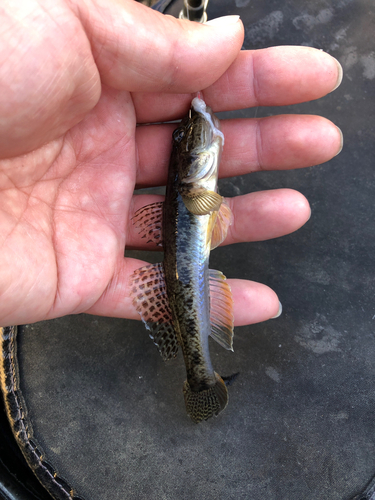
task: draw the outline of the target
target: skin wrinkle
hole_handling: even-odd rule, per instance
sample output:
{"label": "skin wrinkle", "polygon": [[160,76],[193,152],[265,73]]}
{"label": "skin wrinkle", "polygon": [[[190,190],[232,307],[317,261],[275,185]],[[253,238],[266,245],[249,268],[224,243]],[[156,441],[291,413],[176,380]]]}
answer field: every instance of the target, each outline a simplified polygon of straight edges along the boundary
{"label": "skin wrinkle", "polygon": [[[32,200],[34,199],[38,201],[38,205],[43,204],[48,210],[48,214],[43,210],[43,215],[42,219],[48,219],[50,220],[52,216],[52,212],[48,203],[41,199],[32,195],[33,190],[29,193],[25,193],[25,200],[24,207],[20,213],[16,216],[13,211],[13,214],[3,208],[0,210],[7,213],[15,219],[15,224],[13,227],[12,231],[8,234],[6,238],[10,238],[12,234],[22,223],[22,219],[31,227],[37,232],[41,232],[48,238],[50,233],[44,229],[45,224],[40,224],[40,217],[33,223],[34,218],[27,214],[35,208],[37,212],[41,212],[40,206],[32,206]],[[21,230],[24,231],[24,228],[21,227]],[[38,225],[35,225],[37,221]]]}
{"label": "skin wrinkle", "polygon": [[[239,93],[243,96],[245,102],[251,103],[251,107],[257,107],[257,103],[253,103],[254,99],[254,87],[255,83],[252,85],[249,84],[250,81],[255,80],[254,75],[254,61],[252,64],[246,65],[244,72],[243,70],[244,78],[238,85],[237,83],[237,89]],[[231,109],[230,102],[229,105],[227,103],[227,108]],[[229,88],[228,90],[228,96],[230,95]],[[235,84],[231,82],[232,87]],[[255,59],[252,57],[253,61]],[[246,74],[246,79],[245,77]],[[233,75],[232,78],[233,80]]]}
{"label": "skin wrinkle", "polygon": [[[113,20],[111,14],[107,15],[107,11],[99,6],[97,2],[91,0],[89,7],[87,4],[87,14],[82,14],[82,8],[78,5],[78,16],[83,27],[90,44],[94,61],[100,68],[100,72],[103,76],[107,71],[110,75],[117,70],[117,61],[118,55],[122,53],[119,49],[119,35],[109,36],[109,31],[105,26],[111,26]],[[102,22],[103,17],[108,18],[107,22]],[[127,44],[130,51],[131,49],[131,44]],[[97,17],[101,22],[96,22]],[[112,47],[109,52],[108,47]],[[125,29],[122,33],[126,33]],[[102,64],[105,60],[105,65]]]}
{"label": "skin wrinkle", "polygon": [[[105,299],[107,295],[112,296],[114,300],[118,301],[118,298],[116,297],[118,288],[119,286],[122,290],[124,288],[121,284],[121,266],[119,266],[117,260],[114,266],[113,273],[108,283],[103,292],[96,302],[90,307],[95,307],[96,304]],[[133,314],[138,320],[139,316],[134,305],[132,303],[133,307]],[[126,298],[128,297],[123,297]]]}
{"label": "skin wrinkle", "polygon": [[227,92],[229,93],[231,85],[229,74],[229,72],[227,71],[224,76],[226,83]]}
{"label": "skin wrinkle", "polygon": [[[170,70],[166,72],[162,72],[163,83],[161,86],[161,92],[167,92],[171,89],[173,89],[174,83],[178,79],[178,75],[181,70],[181,54],[185,51],[185,47],[180,45],[179,39],[177,39],[172,47],[172,45],[163,41],[163,44],[156,49],[152,48],[155,53],[163,52],[164,56],[165,64]],[[141,57],[137,57],[135,68],[135,72],[151,82],[152,82],[154,75],[154,69],[151,65],[147,74]],[[147,59],[149,51],[148,47],[149,43],[149,35],[147,31],[144,34],[144,44],[146,48],[145,51],[145,56]],[[158,31],[158,35],[157,39],[162,39],[163,35],[163,29]],[[175,18],[171,18],[172,22]],[[155,29],[158,27],[155,24]]]}
{"label": "skin wrinkle", "polygon": [[258,86],[258,78],[257,73],[255,69],[255,59],[252,55],[251,60],[252,75],[253,87],[253,92],[252,96],[255,102],[252,107],[258,107],[262,104],[260,104],[260,100],[258,97],[259,93]]}
{"label": "skin wrinkle", "polygon": [[263,149],[262,131],[261,128],[261,119],[260,121],[259,119],[255,121],[256,127],[255,134],[256,156],[257,163],[256,164],[256,169],[252,171],[258,171],[267,170],[267,169],[263,167],[262,155]]}
{"label": "skin wrinkle", "polygon": [[[163,46],[159,48],[159,52],[161,49],[165,55],[166,66],[169,68],[169,71],[162,73],[163,83],[161,87],[161,92],[165,92],[167,93],[172,90],[173,92],[174,82],[179,80],[178,76],[181,71],[181,59],[180,54],[183,54],[185,51],[185,47],[180,45],[181,44],[178,38],[175,42],[173,47],[169,44],[163,43]],[[150,68],[150,74],[152,77],[152,68]],[[145,71],[143,69],[142,73]],[[144,77],[144,74],[141,75]]]}
{"label": "skin wrinkle", "polygon": [[[138,183],[139,175],[140,169],[141,171],[139,152],[139,145],[137,140],[135,140],[135,157],[136,167],[135,184],[135,188]],[[134,133],[135,139],[136,137],[136,129]]]}
{"label": "skin wrinkle", "polygon": [[[18,188],[13,180],[10,175],[6,172],[5,172],[0,168],[0,175],[4,176],[11,184],[11,186],[7,187],[0,187],[0,192],[5,193],[9,190],[16,189]],[[0,166],[1,168],[1,160],[0,162]],[[2,183],[3,182],[0,182],[0,186]]]}
{"label": "skin wrinkle", "polygon": [[[70,257],[70,259],[74,261],[72,256],[56,250],[56,257],[55,261],[56,265],[56,282],[57,284],[55,296],[53,302],[49,311],[47,317],[55,317],[54,310],[59,308],[60,305],[63,300],[64,294],[60,290],[59,284],[62,283],[65,287],[64,281],[60,277],[61,273],[60,268],[61,255]],[[86,300],[82,298],[82,294],[79,292],[77,292],[80,299],[77,304],[75,300],[75,305],[72,314],[76,314],[82,312],[89,309],[94,306],[100,299],[102,295],[98,296],[95,300],[93,299],[92,303],[88,305]],[[54,246],[55,250],[57,248],[56,235],[56,218],[54,218],[53,223],[54,230],[53,234]],[[115,265],[112,271],[112,278],[115,271]],[[79,214],[82,214],[83,210],[79,208]],[[77,213],[77,210],[72,210],[73,213]],[[57,213],[61,213],[60,207]],[[114,228],[113,232],[116,233],[115,228]],[[78,260],[75,262],[80,263],[80,261]],[[71,227],[74,229],[74,226]]]}
{"label": "skin wrinkle", "polygon": [[[51,90],[56,92],[56,89],[51,89],[52,85],[60,79],[61,79],[61,75],[55,73],[51,80],[50,78],[46,81],[40,81],[39,88],[37,86],[34,93],[38,94],[43,89],[43,94],[45,98],[44,102],[48,101],[48,96]],[[60,25],[56,22],[54,18],[51,17],[49,12],[44,9],[42,5],[39,7],[48,15],[49,19],[51,19],[55,26],[59,31],[62,31]],[[48,63],[43,59],[39,68],[40,73],[43,74],[43,68]],[[28,58],[27,57],[27,51],[25,51],[24,57]],[[40,37],[40,42],[43,39]],[[55,87],[58,88],[58,85]]]}
{"label": "skin wrinkle", "polygon": [[41,269],[39,269],[34,281],[34,282],[29,289],[26,295],[26,297],[30,297],[28,296],[32,295],[32,291],[36,288],[38,284],[39,278],[42,274],[47,264],[43,263]]}
{"label": "skin wrinkle", "polygon": [[[6,235],[2,235],[1,244],[0,242],[1,247],[0,248],[3,249],[3,247],[7,246],[7,242],[12,236],[15,232],[19,224],[19,221],[16,220],[15,224],[11,227],[9,231]],[[0,290],[0,296],[2,292]]]}
{"label": "skin wrinkle", "polygon": [[185,49],[182,47],[180,42],[177,38],[177,41],[174,47],[170,46],[168,52],[168,59],[170,60],[169,67],[172,68],[171,74],[169,75],[168,80],[165,84],[163,89],[160,91],[167,92],[173,88],[173,82],[178,80],[178,75],[181,71],[181,61],[178,55]]}
{"label": "skin wrinkle", "polygon": [[[109,226],[111,226],[116,233],[118,230],[115,223],[110,219],[114,216],[110,213],[106,213],[101,209],[97,199],[96,198],[93,194],[90,194],[90,197],[97,210],[96,215],[99,219],[104,220],[108,223]],[[90,213],[90,211],[82,207],[80,207],[80,213],[86,213],[84,212]],[[92,206],[90,206],[90,210],[92,210]]]}
{"label": "skin wrinkle", "polygon": [[[51,35],[51,30],[56,29],[56,36],[51,37],[50,43],[44,49],[44,56],[42,57],[36,71],[30,71],[31,81],[26,92],[16,94],[24,99],[31,95],[28,101],[29,105],[23,107],[27,115],[22,121],[20,116],[16,125],[23,124],[18,132],[22,135],[29,120],[36,122],[36,130],[43,127],[48,128],[48,134],[60,127],[64,119],[60,111],[65,106],[68,111],[66,117],[70,125],[72,112],[68,109],[72,104],[75,108],[74,113],[80,112],[77,105],[82,107],[82,103],[88,102],[78,97],[85,92],[93,93],[93,81],[89,78],[86,83],[83,79],[77,80],[83,72],[82,67],[82,52],[83,46],[78,43],[78,52],[70,52],[68,44],[75,40],[79,34],[79,28],[69,23],[68,30],[72,37],[67,37],[65,26],[68,20],[68,12],[59,8],[61,15],[55,17],[63,22],[63,26],[53,18],[53,13],[48,12],[48,21],[46,21],[43,10],[39,11],[39,16],[35,16],[37,19],[28,23],[27,28],[31,34],[29,38],[33,39],[32,35],[34,27],[38,22],[38,17],[40,18],[39,24],[46,28],[46,33],[36,33],[38,41],[34,43],[30,53],[40,51],[42,42]],[[28,54],[25,62],[26,55],[19,50],[18,57],[33,69],[36,65],[31,62],[35,59]],[[18,77],[21,78],[26,69],[23,69]],[[52,26],[50,21],[51,13],[53,21]],[[51,114],[51,105],[55,111]],[[59,43],[54,42],[56,37]],[[87,90],[83,89],[85,84]],[[79,94],[77,98],[75,92]]]}
{"label": "skin wrinkle", "polygon": [[[45,176],[45,174],[40,178],[39,183],[43,183],[44,182],[49,183],[58,181],[58,186],[53,188],[54,193],[55,191],[55,196],[52,196],[52,200],[48,201],[48,202],[37,195],[32,195],[36,188],[35,183],[25,186],[20,187],[20,186],[17,187],[18,191],[21,191],[26,197],[26,207],[24,213],[30,207],[30,199],[34,199],[43,204],[52,211],[51,204],[53,207],[58,195],[58,191],[59,185],[65,180],[60,178],[52,179],[54,178],[43,179]],[[31,189],[31,192],[25,191],[27,189]],[[38,185],[38,189],[40,192],[40,185]],[[47,170],[46,174],[49,172]]]}
{"label": "skin wrinkle", "polygon": [[[96,121],[95,125],[91,131],[91,135],[93,139],[89,147],[86,143],[89,136],[88,131],[84,130],[80,130],[80,139],[77,144],[78,135],[72,131],[71,136],[72,147],[75,151],[77,162],[77,168],[79,168],[87,162],[92,163],[98,158],[98,163],[103,164],[99,160],[101,156],[102,156],[109,152],[116,150],[118,145],[122,143],[126,139],[125,143],[122,145],[121,150],[117,155],[119,158],[129,147],[129,145],[132,141],[135,134],[135,122],[134,125],[134,132],[131,126],[129,126],[127,132],[119,135],[115,142],[111,142],[105,149],[100,149],[96,155],[92,156],[92,150],[96,147],[97,137],[97,126],[99,129],[99,120]],[[113,133],[111,129],[112,124],[100,122],[100,128],[106,127],[109,133]],[[83,147],[87,150],[83,152]],[[85,158],[81,158],[83,155]]]}
{"label": "skin wrinkle", "polygon": [[[22,279],[22,276],[18,276],[17,278],[8,284],[7,288],[4,289],[2,284],[2,288],[0,292],[0,297],[4,296],[6,302],[6,296],[13,294],[12,290],[17,291],[19,283],[19,279]],[[24,223],[20,229],[23,235],[28,235],[31,239],[35,232],[35,228],[29,224],[25,227]],[[1,248],[4,252],[4,247],[9,239],[16,231],[19,227],[21,223],[17,221],[17,224],[13,227],[11,232],[1,246]],[[29,268],[29,259],[27,259],[21,254],[19,253],[17,263],[19,267],[23,260],[25,264],[24,268]],[[30,296],[30,289],[28,289],[21,302],[19,306],[15,306],[15,307],[11,313],[17,310],[22,309],[26,297]],[[32,287],[38,285],[38,280],[35,278]],[[38,271],[38,276],[40,275],[45,266],[44,262],[42,269]],[[33,230],[31,234],[29,232],[27,227],[32,227]],[[36,307],[39,309],[39,305]]]}
{"label": "skin wrinkle", "polygon": [[[111,40],[111,46],[112,50],[108,54],[108,50],[105,50],[106,44],[108,43],[109,37],[106,36],[106,32],[103,30],[104,40],[101,42],[99,51],[96,50],[96,46],[93,47],[93,54],[96,66],[101,68],[100,74],[107,72],[111,74],[116,71],[117,67],[117,61],[118,57],[121,52],[119,49],[118,37],[115,41]],[[102,63],[103,59],[105,59],[105,65]],[[104,82],[108,85],[110,85],[110,82]]]}
{"label": "skin wrinkle", "polygon": [[[95,297],[93,297],[87,304],[87,299],[84,299],[82,294],[79,290],[75,289],[76,291],[75,296],[78,296],[79,301],[75,300],[75,306],[71,313],[72,314],[77,314],[83,312],[88,311],[98,303],[101,299],[105,291],[108,286],[108,284],[101,293]],[[54,318],[54,309],[58,307],[61,302],[59,287],[59,283],[64,281],[57,279],[57,287],[54,301],[48,316],[52,315]],[[58,279],[59,275],[59,268],[58,263],[60,259],[57,258],[58,255],[66,257],[66,255],[62,252],[56,252],[57,271],[56,273]],[[115,273],[117,264],[116,265],[117,259],[113,263],[110,281],[112,280]],[[95,280],[91,279],[91,287],[93,281],[100,281],[99,277],[95,277]],[[76,260],[77,264],[81,264],[80,260]],[[69,254],[69,258],[74,262],[74,258],[73,260]]]}
{"label": "skin wrinkle", "polygon": [[235,233],[236,235],[238,232],[237,226],[236,221],[237,223],[237,217],[234,216],[235,211],[234,210],[234,200],[230,198],[225,197],[225,200],[228,204],[232,212],[233,216],[232,224],[228,227],[228,230],[227,235],[225,239],[221,244],[220,246],[225,246],[225,241],[228,240],[228,235],[232,240]]}
{"label": "skin wrinkle", "polygon": [[[65,205],[60,204],[55,204],[54,210],[60,214],[66,213],[67,214],[76,214],[83,215],[81,214],[93,215],[97,220],[101,221],[105,220],[112,228],[115,232],[119,232],[118,224],[118,220],[112,221],[114,217],[118,218],[123,219],[124,213],[113,214],[107,206],[107,212],[100,208],[100,199],[92,193],[87,193],[92,201],[86,209],[81,200],[77,200],[77,204],[73,206],[69,198]],[[72,195],[76,194],[74,192],[67,190]],[[97,211],[93,211],[93,205],[96,207]],[[66,188],[63,189],[66,191]]]}
{"label": "skin wrinkle", "polygon": [[[170,140],[168,144],[168,149],[165,153],[163,160],[159,162],[159,169],[163,171],[163,177],[160,183],[151,183],[144,180],[147,176],[143,175],[145,170],[147,173],[148,166],[146,162],[142,162],[140,158],[139,151],[139,140],[137,140],[137,130],[135,135],[136,141],[135,141],[138,153],[138,166],[136,176],[136,183],[135,190],[143,187],[147,187],[155,185],[165,185],[167,177],[167,173],[169,161],[169,157],[172,149],[172,141]],[[170,132],[170,138],[173,130],[176,128],[176,125],[164,124],[168,128]],[[149,126],[155,127],[155,125],[151,125]],[[163,127],[163,125],[160,126]]]}
{"label": "skin wrinkle", "polygon": [[[57,251],[58,245],[58,240],[56,228],[56,216],[51,216],[51,238],[52,246],[55,250],[55,279],[56,287],[54,296],[52,300],[51,305],[46,316],[48,318],[54,317],[53,312],[57,304],[62,302],[61,298],[60,289],[60,283],[62,284],[61,274],[58,257],[60,252]],[[61,187],[66,179],[64,176],[61,181],[57,188],[56,192],[56,196],[53,205],[52,210],[52,214],[57,211],[57,201],[60,193]],[[71,151],[75,156],[76,160],[76,153],[73,147],[66,139],[63,143],[67,143],[70,147]]]}
{"label": "skin wrinkle", "polygon": [[[66,256],[67,254],[73,263],[75,261],[74,256],[68,254],[56,249],[58,247],[54,246],[56,250],[55,251],[56,283],[56,292],[49,311],[46,317],[54,317],[53,310],[57,308],[59,303],[63,302],[63,298],[64,294],[60,292],[60,283],[64,284],[63,280],[58,277],[61,273],[60,268],[59,261],[61,261],[61,256]],[[74,314],[81,311],[77,308],[83,303],[83,299],[81,298],[76,306],[71,310],[71,314]],[[77,263],[80,263],[80,260],[76,260]],[[74,295],[77,296],[77,291]]]}

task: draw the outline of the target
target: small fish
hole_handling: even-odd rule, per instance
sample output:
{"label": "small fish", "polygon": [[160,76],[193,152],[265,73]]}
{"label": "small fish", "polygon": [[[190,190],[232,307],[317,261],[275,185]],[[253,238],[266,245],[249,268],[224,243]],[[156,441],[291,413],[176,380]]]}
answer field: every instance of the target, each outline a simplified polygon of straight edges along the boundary
{"label": "small fish", "polygon": [[218,170],[224,139],[218,119],[201,98],[194,98],[188,115],[173,133],[173,148],[171,156],[165,202],[151,204],[138,210],[132,219],[142,236],[164,247],[164,262],[144,267],[135,271],[131,278],[131,293],[134,304],[164,360],[176,356],[179,345],[182,349],[187,375],[183,390],[187,412],[193,421],[198,423],[220,413],[228,404],[228,391],[223,379],[214,371],[210,358],[208,340],[209,334],[226,349],[233,350],[233,302],[230,288],[222,272],[210,270],[208,266],[210,250],[219,245],[225,238],[232,219],[232,214],[229,207],[217,192]]}

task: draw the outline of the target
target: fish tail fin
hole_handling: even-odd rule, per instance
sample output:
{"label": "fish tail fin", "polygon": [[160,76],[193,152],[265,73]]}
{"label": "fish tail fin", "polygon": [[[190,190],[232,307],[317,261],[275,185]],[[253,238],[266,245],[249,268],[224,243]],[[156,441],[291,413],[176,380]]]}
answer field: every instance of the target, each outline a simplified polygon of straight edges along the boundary
{"label": "fish tail fin", "polygon": [[216,382],[213,386],[208,389],[197,392],[192,391],[188,382],[189,381],[185,381],[183,389],[187,413],[196,424],[204,420],[206,420],[215,415],[216,417],[227,406],[229,397],[227,388],[222,378],[215,372]]}

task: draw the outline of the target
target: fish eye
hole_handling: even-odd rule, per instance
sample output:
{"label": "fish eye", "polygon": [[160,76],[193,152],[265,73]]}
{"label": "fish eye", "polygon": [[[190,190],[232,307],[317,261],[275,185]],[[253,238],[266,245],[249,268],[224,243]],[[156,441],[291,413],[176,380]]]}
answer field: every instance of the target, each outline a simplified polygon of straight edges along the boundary
{"label": "fish eye", "polygon": [[177,142],[181,142],[185,134],[185,132],[184,128],[181,127],[177,129],[173,132],[173,140]]}

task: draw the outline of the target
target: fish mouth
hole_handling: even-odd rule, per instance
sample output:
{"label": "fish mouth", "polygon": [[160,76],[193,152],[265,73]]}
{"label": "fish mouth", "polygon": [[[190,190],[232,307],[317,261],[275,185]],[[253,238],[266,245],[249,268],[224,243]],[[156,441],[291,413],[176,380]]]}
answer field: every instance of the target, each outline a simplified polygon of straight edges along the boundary
{"label": "fish mouth", "polygon": [[222,145],[224,142],[224,136],[220,129],[219,121],[208,106],[199,98],[193,99],[189,114],[178,131],[181,131],[182,137],[180,140],[180,151],[182,152],[194,154],[199,154],[211,147],[211,145],[217,141],[221,141]]}
{"label": "fish mouth", "polygon": [[193,99],[191,107],[191,115],[193,120],[197,116],[199,117],[200,123],[210,131],[211,135],[211,142],[213,142],[216,138],[220,137],[222,141],[222,144],[224,144],[224,136],[220,129],[220,124],[219,119],[215,116],[210,107],[207,106],[203,100],[198,97]]}

